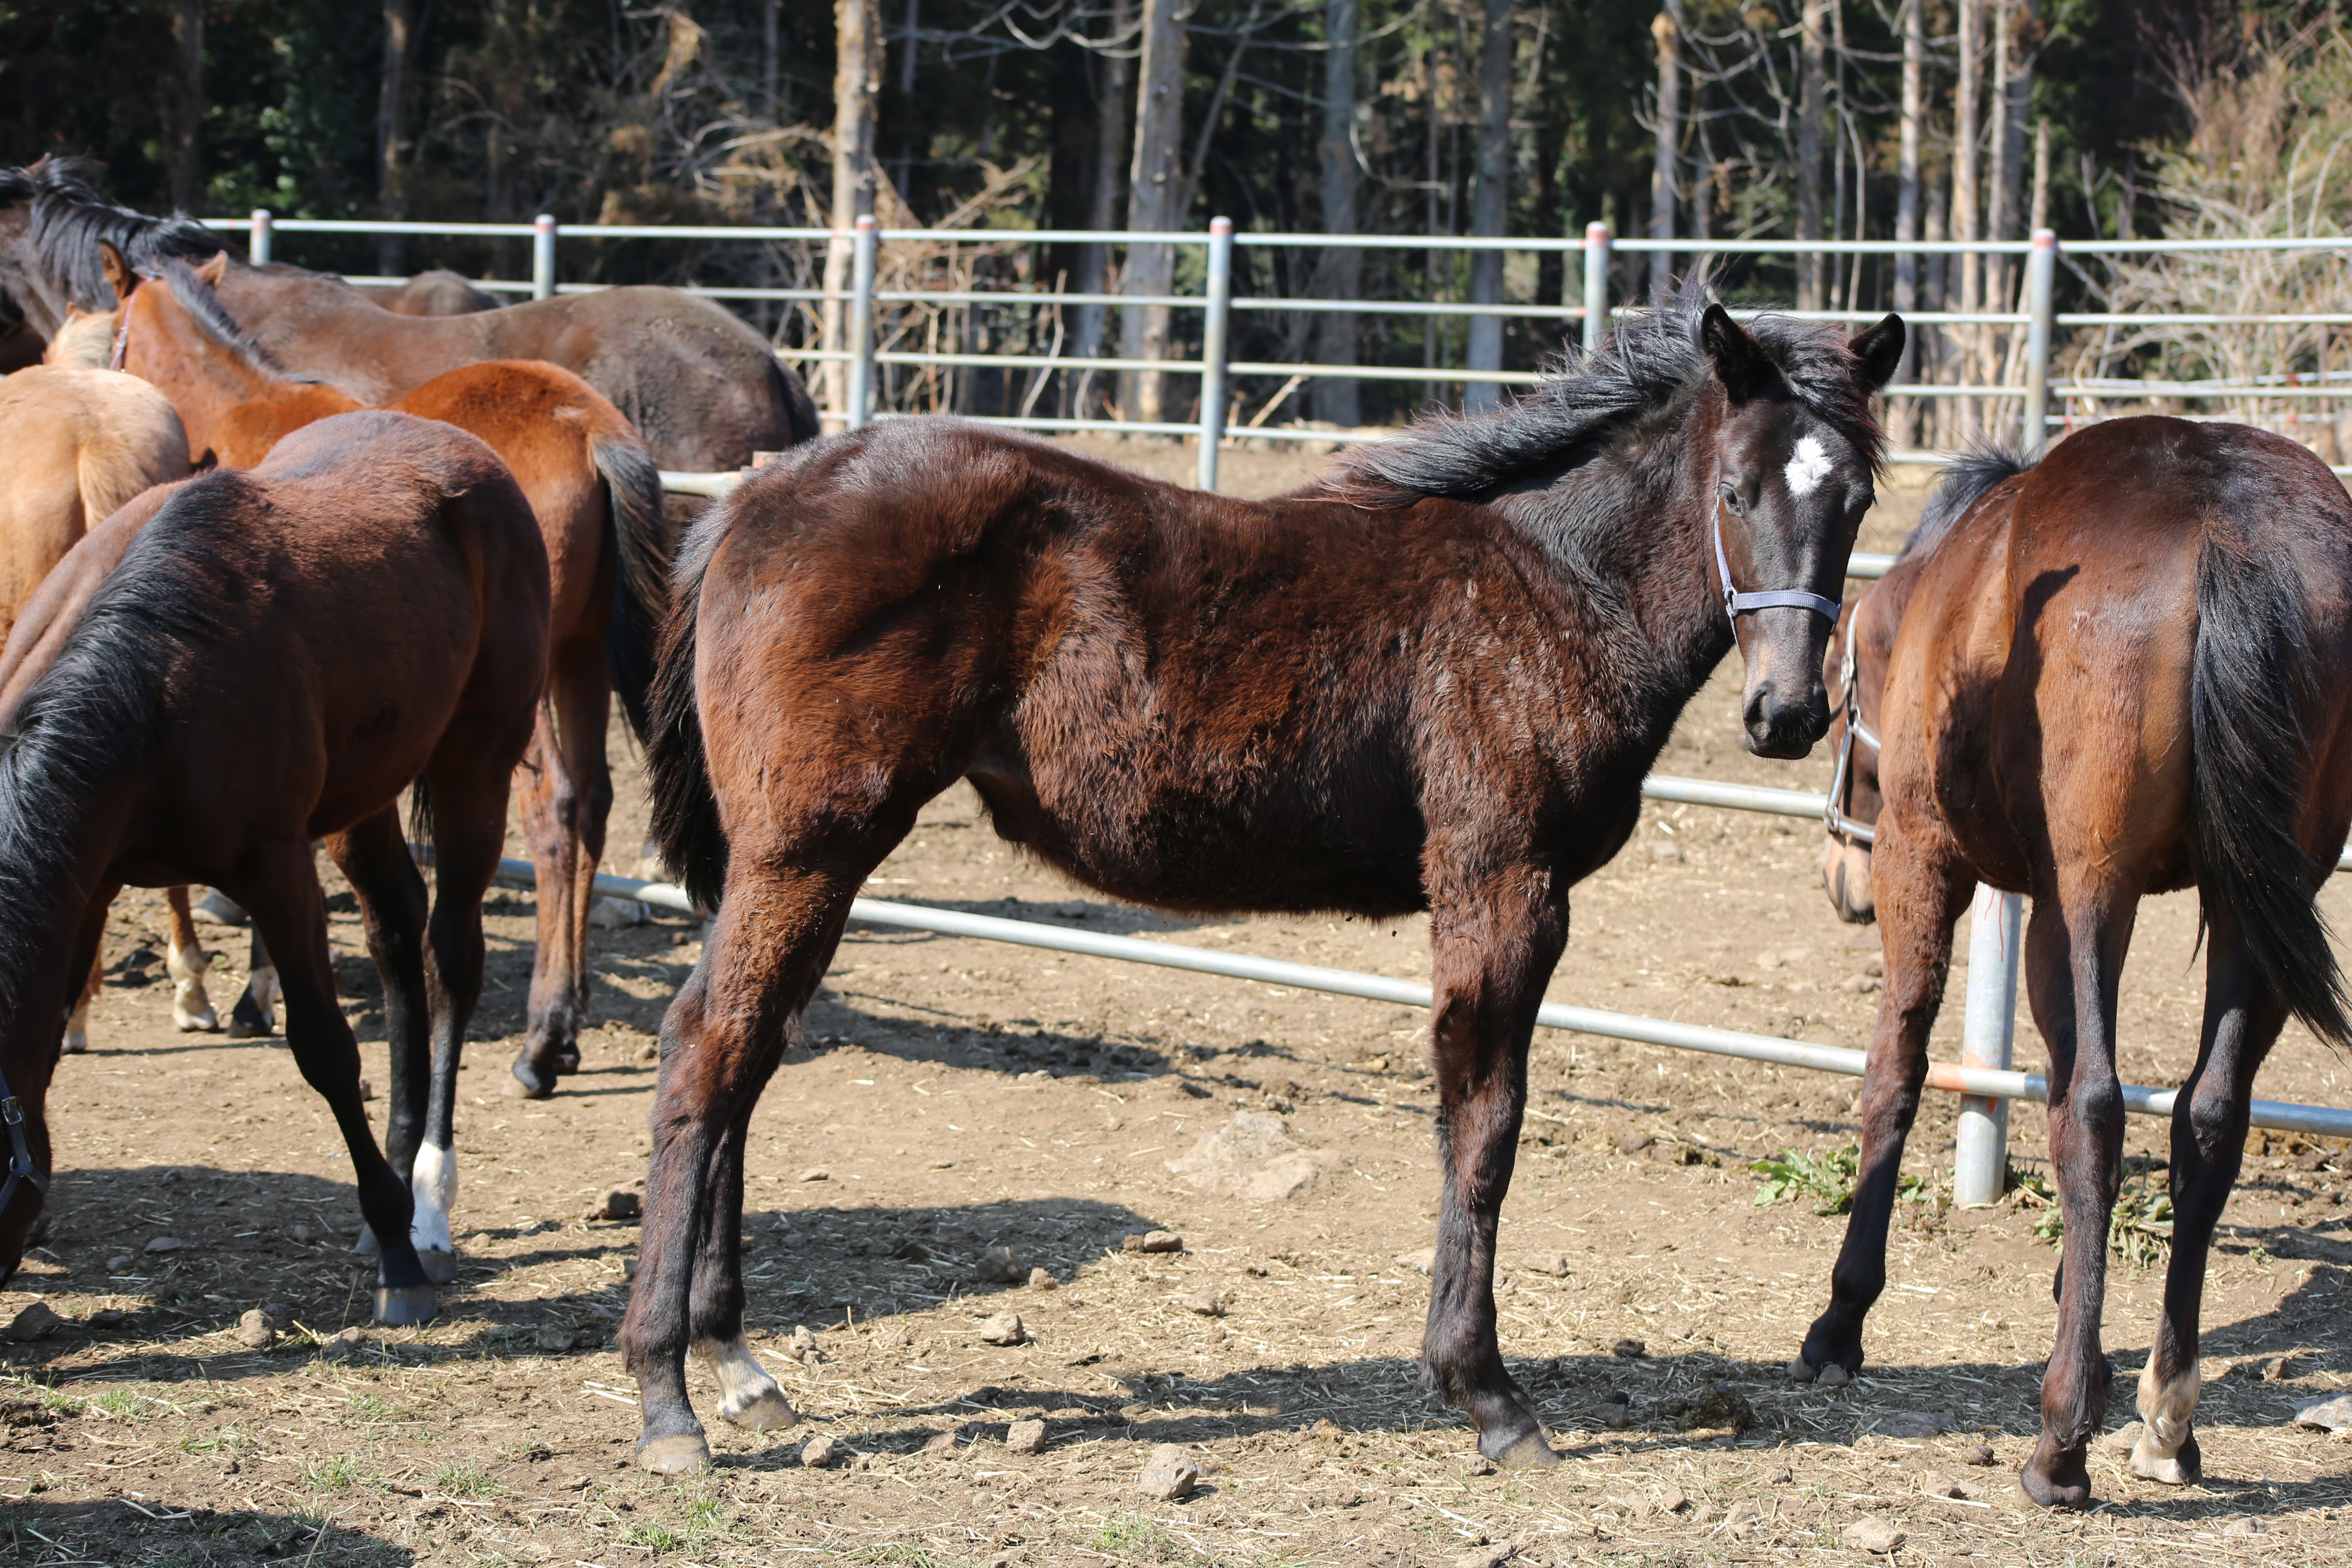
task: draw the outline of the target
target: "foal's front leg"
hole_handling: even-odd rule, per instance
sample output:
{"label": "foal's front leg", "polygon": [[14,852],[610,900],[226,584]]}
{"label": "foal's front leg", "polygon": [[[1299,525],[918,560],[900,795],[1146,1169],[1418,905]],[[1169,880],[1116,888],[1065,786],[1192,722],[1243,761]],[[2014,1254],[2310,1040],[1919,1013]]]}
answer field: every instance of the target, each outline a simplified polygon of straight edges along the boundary
{"label": "foal's front leg", "polygon": [[1440,1221],[1423,1346],[1424,1374],[1431,1384],[1465,1409],[1479,1435],[1479,1450],[1490,1459],[1515,1466],[1557,1463],[1531,1400],[1505,1370],[1498,1350],[1493,1278],[1498,1214],[1513,1173],[1526,1095],[1526,1061],[1536,1013],[1566,938],[1566,899],[1549,871],[1523,863],[1433,904],[1432,1058],[1439,1097],[1437,1125],[1443,1184]]}
{"label": "foal's front leg", "polygon": [[188,889],[184,885],[166,889],[170,925],[166,961],[167,971],[174,984],[173,1013],[176,1028],[187,1032],[218,1030],[220,1022],[205,986],[210,963],[194,922]]}

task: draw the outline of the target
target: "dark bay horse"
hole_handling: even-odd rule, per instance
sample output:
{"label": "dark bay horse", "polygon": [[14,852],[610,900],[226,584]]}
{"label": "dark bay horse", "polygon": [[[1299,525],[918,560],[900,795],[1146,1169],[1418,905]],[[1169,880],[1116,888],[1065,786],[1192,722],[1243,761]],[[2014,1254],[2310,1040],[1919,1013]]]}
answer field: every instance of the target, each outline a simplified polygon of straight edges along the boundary
{"label": "dark bay horse", "polygon": [[[52,1157],[44,1113],[71,991],[95,961],[110,900],[121,887],[209,882],[247,908],[276,957],[284,991],[287,1040],[305,1078],[326,1100],[352,1156],[362,1213],[381,1246],[376,1318],[415,1323],[435,1313],[434,1268],[411,1239],[412,1221],[436,1199],[408,1188],[421,1139],[446,1146],[460,1046],[482,984],[481,900],[503,845],[509,779],[530,738],[546,673],[548,582],[545,551],[526,501],[493,452],[461,430],[403,415],[372,412],[332,417],[295,434],[251,472],[217,471],[139,499],[86,536],[54,574],[58,598],[17,627],[37,662],[0,743],[0,1079],[13,1166],[0,1192],[0,1278],[15,1268],[41,1205]],[[389,1161],[375,1142],[359,1091],[357,1044],[338,1002],[311,845],[320,839],[355,890],[383,985],[390,1054]],[[433,908],[404,840],[398,801],[413,783],[438,852]]]}
{"label": "dark bay horse", "polygon": [[[410,391],[394,408],[454,425],[482,438],[509,467],[540,521],[551,574],[548,693],[518,781],[537,875],[537,940],[524,1044],[508,1080],[512,1092],[542,1099],[579,1063],[578,1037],[590,1013],[589,927],[612,793],[606,750],[609,700],[617,686],[633,731],[644,736],[658,605],[666,600],[669,552],[658,473],[650,455],[619,412],[576,374],[545,363],[493,361],[457,367]],[[216,256],[196,268],[166,259],[154,281],[141,283],[108,245],[110,276],[123,300],[118,354],[126,369],[160,388],[180,412],[191,456],[234,468],[253,468],[289,432],[359,405],[338,387],[288,376],[227,315],[212,289],[226,261]],[[247,1033],[267,1033],[267,1017],[250,990],[236,1010]],[[446,1145],[426,1153],[455,1186],[454,1157]]]}
{"label": "dark bay horse", "polygon": [[[232,259],[219,289],[229,310],[289,369],[334,383],[367,405],[384,405],[457,365],[485,360],[545,360],[580,374],[628,416],[665,468],[712,470],[746,466],[756,450],[779,450],[814,437],[820,426],[805,388],[750,325],[709,300],[656,287],[618,288],[455,316],[416,317],[394,314],[340,279],[275,264],[258,268]],[[141,268],[170,258],[196,262],[227,251],[223,239],[191,219],[157,219],[107,203],[89,185],[77,161],[49,158],[25,169],[0,169],[0,290],[45,337],[56,331],[70,304],[89,310],[111,307],[100,242],[106,240]]]}
{"label": "dark bay horse", "polygon": [[857,889],[941,789],[968,777],[1003,835],[1114,897],[1187,910],[1431,911],[1435,995],[1432,1036],[1444,1190],[1423,1355],[1432,1384],[1467,1409],[1486,1455],[1518,1465],[1555,1461],[1533,1406],[1499,1358],[1491,1278],[1496,1225],[1514,1163],[1533,1016],[1566,939],[1569,888],[1613,856],[1638,822],[1640,783],[1687,700],[1736,642],[1745,656],[1747,741],[1760,755],[1801,757],[1829,723],[1819,660],[1882,445],[1870,398],[1896,364],[1904,327],[1892,316],[1855,338],[1774,318],[1746,331],[1693,292],[1622,327],[1608,351],[1494,417],[1428,420],[1401,444],[1359,451],[1327,482],[1283,500],[1248,503],[1161,484],[1039,443],[951,420],[896,421],[798,450],[715,508],[685,546],[655,700],[656,836],[715,922],[704,956],[667,1015],[641,1263],[620,1341],[644,1395],[639,1463],[675,1471],[708,1459],[682,1374],[689,1347],[716,1370],[726,1418],[764,1427],[793,1415],[744,1346],[738,1234],[746,1122],[833,953]]}
{"label": "dark bay horse", "polygon": [[1860,1178],[1830,1298],[1790,1373],[1844,1378],[1863,1363],[1863,1319],[1885,1286],[1885,1246],[1904,1141],[1916,1115],[1956,922],[1979,883],[2034,899],[2022,954],[2033,1017],[2050,1050],[2048,1128],[2064,1228],[2055,1345],[2042,1382],[2043,1434],[2021,1479],[2035,1502],[2079,1507],[2090,1498],[2084,1447],[2105,1421],[2108,1378],[2100,1337],[2110,1216],[2119,1186],[2124,1113],[2116,1063],[2116,987],[2143,895],[2195,887],[2207,932],[2207,990],[2200,1054],[2176,1101],[2169,1145],[2174,1239],[2156,1342],[2137,1391],[2145,1431],[2131,1457],[2138,1475],[2174,1483],[2198,1479],[2199,1314],[2210,1237],[2239,1171],[2255,1074],[2290,1013],[2330,1042],[2351,1043],[2343,981],[2315,901],[2352,817],[2352,500],[2321,459],[2287,438],[2241,426],[2140,416],[2089,426],[2032,468],[1984,453],[1949,471],[1898,564],[1853,607],[1828,662],[1853,672],[1837,694],[1874,740],[1851,748],[1846,813],[1875,840],[1833,845],[1826,879],[1843,915],[1880,921],[1886,978],[1863,1089]]}

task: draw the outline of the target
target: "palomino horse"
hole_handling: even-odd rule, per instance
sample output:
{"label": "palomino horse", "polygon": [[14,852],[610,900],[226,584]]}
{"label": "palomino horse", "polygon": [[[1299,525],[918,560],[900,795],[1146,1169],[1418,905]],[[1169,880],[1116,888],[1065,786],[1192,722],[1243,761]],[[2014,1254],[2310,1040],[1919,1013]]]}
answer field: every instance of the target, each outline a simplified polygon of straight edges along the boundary
{"label": "palomino horse", "polygon": [[1246,503],[1157,482],[1033,441],[950,420],[889,423],[792,453],[718,506],[686,545],[658,682],[650,764],[664,851],[716,920],[703,957],[667,1015],[640,1268],[620,1341],[644,1395],[639,1463],[675,1471],[708,1458],[682,1377],[688,1346],[716,1367],[727,1418],[764,1427],[793,1414],[742,1344],[739,1231],[746,1122],[833,953],[858,887],[942,788],[968,777],[1003,835],[1114,897],[1188,910],[1431,911],[1434,989],[1432,1041],[1444,1187],[1423,1355],[1431,1382],[1467,1409],[1486,1456],[1517,1464],[1555,1461],[1534,1407],[1500,1360],[1491,1280],[1496,1224],[1514,1163],[1533,1016],[1566,937],[1569,887],[1610,859],[1638,823],[1639,784],[1684,705],[1736,642],[1747,658],[1747,742],[1759,755],[1801,757],[1829,724],[1819,661],[1882,444],[1869,399],[1894,369],[1905,333],[1892,316],[1855,338],[1775,318],[1745,331],[1693,291],[1621,328],[1609,350],[1494,417],[1426,421],[1403,443],[1359,451],[1328,481],[1284,500]]}
{"label": "palomino horse", "polygon": [[[394,406],[455,425],[483,438],[509,466],[541,521],[552,575],[549,692],[524,763],[523,815],[538,872],[538,939],[524,1047],[512,1067],[511,1090],[536,1098],[551,1094],[557,1075],[578,1068],[578,1037],[589,1015],[588,932],[612,793],[606,754],[608,700],[617,683],[632,727],[642,736],[657,611],[667,595],[667,556],[658,471],[624,417],[579,377],[545,363],[491,362],[456,368],[414,390]],[[125,368],[159,386],[180,410],[192,456],[252,468],[289,431],[358,405],[336,387],[289,377],[226,315],[210,287],[226,263],[217,256],[194,269],[177,260],[161,263],[160,287],[139,282],[109,247],[109,264],[124,301],[119,345]],[[451,1159],[446,1143],[427,1158]]]}
{"label": "palomino horse", "polygon": [[[146,382],[115,372],[47,363],[26,368],[0,382],[0,637],[7,637],[45,577],[87,531],[142,491],[188,474],[185,433],[168,399]],[[219,1022],[205,989],[206,962],[184,895],[173,899],[165,966],[174,984],[173,1020],[184,1030],[216,1029]],[[69,1054],[87,1049],[89,1013],[103,973],[95,967],[67,1026],[61,1048]],[[102,318],[79,337],[98,337],[100,363],[111,329]]]}
{"label": "palomino horse", "polygon": [[2342,979],[2315,898],[2352,820],[2352,694],[2333,674],[2352,666],[2352,502],[2323,462],[2292,440],[2245,426],[2140,416],[2091,426],[2034,465],[1985,454],[1949,473],[1899,564],[1853,608],[1848,708],[1879,742],[1851,749],[1846,814],[1875,837],[1832,852],[1831,889],[1850,919],[1858,880],[1873,889],[1885,953],[1885,986],[1863,1089],[1860,1178],[1827,1309],[1811,1327],[1791,1375],[1844,1377],[1861,1365],[1864,1316],[1884,1287],[1886,1233],[1904,1141],[1916,1111],[1956,922],[1979,883],[2034,898],[2023,953],[2032,1016],[2049,1047],[2049,1135],[2064,1226],[2055,1345],[2042,1382],[2043,1434],[2021,1479],[2037,1503],[2080,1506],[2090,1498],[2084,1448],[2104,1423],[2108,1382],[2100,1335],[2110,1217],[2119,1185],[2124,1115],[2115,1056],[2117,985],[2142,895],[2196,887],[2208,935],[2206,1004],[2199,1057],[2176,1102],[2171,1132],[2172,1249],[2155,1346],[2139,1382],[2136,1472],[2168,1483],[2196,1480],[2201,1463],[2189,1421],[2200,1391],[2197,1325],[2210,1237],[2239,1170],[2255,1074],[2290,1013],[2328,1041],[2352,1042]]}
{"label": "palomino horse", "polygon": [[[367,404],[384,405],[457,365],[488,360],[546,360],[575,372],[624,412],[665,468],[709,470],[747,466],[755,450],[779,450],[818,434],[817,417],[805,389],[754,329],[711,301],[656,286],[618,288],[461,315],[419,318],[393,314],[340,279],[278,265],[257,268],[235,262],[219,288],[231,314],[252,328],[262,346],[290,369],[333,382]],[[44,335],[56,331],[68,305],[103,309],[111,300],[99,242],[110,242],[138,268],[173,258],[196,261],[225,253],[222,239],[191,219],[156,219],[106,203],[88,185],[76,161],[51,158],[24,169],[0,169],[0,289]]]}
{"label": "palomino horse", "polygon": [[[446,1125],[462,1039],[483,978],[480,903],[502,847],[509,779],[529,740],[545,679],[549,578],[541,534],[515,482],[484,443],[446,425],[373,411],[325,420],[289,437],[254,471],[209,473],[115,514],[59,566],[80,597],[52,619],[68,630],[16,706],[0,755],[0,1097],[13,1161],[0,1193],[0,1278],[16,1267],[53,1166],[44,1111],[69,989],[95,961],[109,904],[121,887],[208,882],[236,898],[271,944],[284,987],[288,1042],[306,1079],[325,1097],[352,1156],[362,1212],[381,1245],[376,1318],[404,1324],[433,1316],[436,1292],[412,1238],[407,1168],[428,1118]],[[360,1094],[358,1047],[338,1002],[311,845],[320,838],[355,890],[383,987],[392,1068],[388,1162],[375,1142]],[[414,783],[436,843],[436,894],[427,922],[424,885],[403,839],[398,801]],[[83,570],[82,552],[120,561],[110,573]]]}

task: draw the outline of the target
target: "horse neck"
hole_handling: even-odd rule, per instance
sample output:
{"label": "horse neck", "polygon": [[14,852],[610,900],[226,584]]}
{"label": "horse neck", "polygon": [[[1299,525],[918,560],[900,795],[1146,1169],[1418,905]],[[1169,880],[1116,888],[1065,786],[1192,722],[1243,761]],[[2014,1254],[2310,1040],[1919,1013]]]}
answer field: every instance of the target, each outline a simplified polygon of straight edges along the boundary
{"label": "horse neck", "polygon": [[320,419],[361,409],[364,405],[338,389],[321,384],[280,384],[264,395],[241,402],[221,412],[213,428],[213,447],[216,459],[225,467],[250,468],[259,463],[286,435]]}
{"label": "horse neck", "polygon": [[248,468],[260,461],[283,436],[315,420],[363,406],[338,388],[279,377],[188,330],[141,331],[142,322],[132,328],[131,369],[163,390],[182,416],[193,461],[209,451],[224,467]]}

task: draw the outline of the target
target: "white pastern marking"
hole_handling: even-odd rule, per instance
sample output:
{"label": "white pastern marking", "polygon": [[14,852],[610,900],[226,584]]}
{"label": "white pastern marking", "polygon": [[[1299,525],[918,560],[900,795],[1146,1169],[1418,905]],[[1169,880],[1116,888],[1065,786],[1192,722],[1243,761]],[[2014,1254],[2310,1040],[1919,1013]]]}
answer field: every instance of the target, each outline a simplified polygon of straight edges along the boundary
{"label": "white pastern marking", "polygon": [[412,1243],[419,1250],[455,1251],[448,1220],[457,1191],[457,1168],[454,1152],[427,1142],[420,1147],[414,1163],[412,1177],[413,1209]]}
{"label": "white pastern marking", "polygon": [[2155,1358],[2152,1353],[2139,1379],[2137,1405],[2146,1425],[2141,1445],[2149,1458],[2168,1458],[2179,1452],[2188,1436],[2192,1415],[2201,1394],[2201,1367],[2192,1360],[2179,1377],[2167,1384],[2157,1378]]}
{"label": "white pastern marking", "polygon": [[1811,493],[1832,470],[1833,466],[1820,439],[1809,435],[1799,438],[1792,457],[1784,468],[1786,483],[1792,496],[1801,498]]}
{"label": "white pastern marking", "polygon": [[190,950],[173,945],[167,949],[166,970],[174,982],[174,1018],[176,1026],[184,1031],[215,1029],[218,1026],[217,1016],[208,997],[205,984],[209,967],[208,956],[200,948]]}
{"label": "white pastern marking", "polygon": [[696,1356],[709,1367],[724,1392],[720,1415],[732,1419],[769,1393],[782,1394],[777,1384],[749,1349],[745,1337],[739,1335],[728,1341],[708,1340],[697,1342],[693,1347]]}

